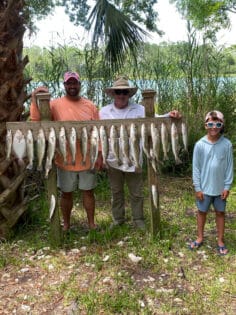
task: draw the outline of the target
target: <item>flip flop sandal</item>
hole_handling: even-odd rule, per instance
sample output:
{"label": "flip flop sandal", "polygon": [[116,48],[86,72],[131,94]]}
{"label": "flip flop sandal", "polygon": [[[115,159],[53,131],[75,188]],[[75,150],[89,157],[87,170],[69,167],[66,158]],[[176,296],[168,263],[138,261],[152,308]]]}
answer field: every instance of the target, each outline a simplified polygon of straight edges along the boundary
{"label": "flip flop sandal", "polygon": [[194,250],[200,248],[203,244],[203,242],[200,242],[194,241],[189,244],[189,248],[190,250]]}
{"label": "flip flop sandal", "polygon": [[228,254],[228,248],[227,250],[226,246],[222,245],[224,246],[217,246],[217,250],[219,255],[222,256],[224,256]]}

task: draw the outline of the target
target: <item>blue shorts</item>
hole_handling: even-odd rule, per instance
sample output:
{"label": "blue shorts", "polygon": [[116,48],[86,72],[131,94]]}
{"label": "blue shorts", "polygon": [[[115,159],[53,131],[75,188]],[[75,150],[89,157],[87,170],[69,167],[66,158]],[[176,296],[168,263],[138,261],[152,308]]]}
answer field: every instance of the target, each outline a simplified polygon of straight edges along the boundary
{"label": "blue shorts", "polygon": [[66,171],[59,168],[57,168],[57,185],[60,189],[61,191],[66,192],[70,192],[74,191],[79,188],[81,190],[91,190],[95,188],[97,184],[96,175],[95,171],[93,170],[77,171]]}
{"label": "blue shorts", "polygon": [[221,196],[214,196],[204,195],[204,199],[202,200],[196,199],[196,204],[198,208],[199,211],[203,212],[207,212],[209,210],[211,203],[213,206],[215,211],[217,211],[224,212],[226,207],[226,200],[221,199]]}

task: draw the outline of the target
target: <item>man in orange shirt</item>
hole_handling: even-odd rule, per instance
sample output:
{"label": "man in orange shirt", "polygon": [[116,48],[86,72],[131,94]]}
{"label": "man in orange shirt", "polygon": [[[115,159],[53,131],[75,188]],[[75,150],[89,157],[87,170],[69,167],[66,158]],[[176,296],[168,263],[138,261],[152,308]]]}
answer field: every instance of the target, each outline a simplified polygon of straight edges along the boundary
{"label": "man in orange shirt", "polygon": [[[73,206],[73,191],[78,187],[82,192],[83,204],[87,214],[89,229],[95,229],[96,225],[94,221],[95,205],[94,189],[96,185],[96,176],[95,171],[90,169],[90,162],[89,155],[87,155],[85,164],[81,163],[82,157],[80,141],[77,141],[77,151],[75,164],[68,163],[68,165],[64,164],[62,156],[57,153],[55,160],[57,167],[58,186],[61,191],[61,199],[60,203],[63,219],[63,230],[66,231],[70,229],[70,219]],[[66,94],[62,97],[51,101],[50,105],[52,120],[57,121],[74,121],[95,120],[99,119],[97,108],[91,101],[80,96],[81,82],[78,73],[74,72],[66,72],[64,75],[64,85]],[[47,87],[38,87],[32,94],[32,102],[30,108],[31,121],[40,121],[40,114],[36,102],[36,94],[40,92],[48,92]],[[101,168],[102,164],[102,158],[99,153],[97,161],[97,168]],[[70,152],[67,152],[67,161],[71,161],[72,158]]]}

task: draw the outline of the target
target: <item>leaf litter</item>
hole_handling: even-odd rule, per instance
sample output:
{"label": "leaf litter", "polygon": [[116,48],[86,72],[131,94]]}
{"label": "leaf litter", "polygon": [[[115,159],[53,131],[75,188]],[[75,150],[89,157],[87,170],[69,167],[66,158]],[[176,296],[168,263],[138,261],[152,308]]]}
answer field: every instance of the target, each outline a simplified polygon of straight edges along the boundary
{"label": "leaf litter", "polygon": [[[0,249],[0,314],[92,314],[92,310],[97,314],[143,314],[143,312],[154,314],[217,314],[234,314],[236,310],[235,273],[235,253],[232,247],[229,255],[225,257],[218,257],[214,251],[215,233],[208,233],[215,227],[208,222],[214,218],[208,219],[206,247],[200,251],[194,252],[189,251],[186,244],[190,238],[195,236],[196,224],[193,214],[194,208],[193,197],[189,195],[190,202],[183,197],[183,193],[189,194],[190,180],[184,180],[172,178],[167,180],[163,179],[160,192],[162,209],[161,216],[165,229],[163,238],[151,241],[148,233],[139,232],[129,227],[120,231],[117,235],[112,235],[105,226],[105,231],[99,232],[92,239],[87,235],[80,235],[73,232],[73,240],[58,250],[49,248],[47,239],[43,248],[35,248],[28,245],[28,239],[23,237],[20,241],[6,242],[2,243]],[[231,231],[236,228],[234,222],[231,218],[227,238],[231,237],[234,243],[235,238]],[[118,299],[124,292],[129,292],[130,303]],[[107,219],[106,227],[110,222],[110,212],[102,213],[102,220]],[[74,221],[86,221],[80,211],[79,218],[75,216]],[[228,212],[230,218],[235,217],[235,212],[230,208]],[[146,196],[145,201],[145,210],[148,217]],[[186,209],[192,209],[189,217]],[[214,298],[213,289],[218,295]]]}

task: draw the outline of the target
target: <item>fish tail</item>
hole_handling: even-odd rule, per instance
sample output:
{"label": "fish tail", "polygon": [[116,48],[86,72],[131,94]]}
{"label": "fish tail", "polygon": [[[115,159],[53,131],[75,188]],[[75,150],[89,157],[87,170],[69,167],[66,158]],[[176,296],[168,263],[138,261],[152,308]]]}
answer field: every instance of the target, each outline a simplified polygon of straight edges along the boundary
{"label": "fish tail", "polygon": [[26,168],[26,169],[31,170],[33,169],[33,164],[31,163],[29,163]]}
{"label": "fish tail", "polygon": [[175,160],[177,165],[182,164],[182,161],[177,157]]}
{"label": "fish tail", "polygon": [[37,167],[37,171],[42,171],[43,169],[42,165],[38,165]]}

